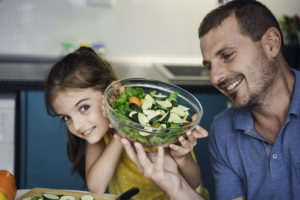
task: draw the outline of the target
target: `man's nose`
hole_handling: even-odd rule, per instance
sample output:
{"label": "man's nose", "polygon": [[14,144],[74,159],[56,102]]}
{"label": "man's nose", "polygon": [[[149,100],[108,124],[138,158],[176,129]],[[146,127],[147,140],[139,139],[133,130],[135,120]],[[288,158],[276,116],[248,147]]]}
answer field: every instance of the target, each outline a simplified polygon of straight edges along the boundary
{"label": "man's nose", "polygon": [[224,80],[226,72],[225,74],[225,68],[221,66],[215,64],[211,64],[210,74],[210,78],[212,85],[216,86],[221,82]]}

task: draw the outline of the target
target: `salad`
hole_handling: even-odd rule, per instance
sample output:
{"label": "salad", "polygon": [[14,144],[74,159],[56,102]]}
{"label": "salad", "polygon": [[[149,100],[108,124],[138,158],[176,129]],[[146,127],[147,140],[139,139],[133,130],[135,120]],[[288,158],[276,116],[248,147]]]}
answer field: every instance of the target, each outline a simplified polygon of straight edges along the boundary
{"label": "salad", "polygon": [[[179,135],[178,133],[185,133],[185,126],[189,124],[192,120],[191,116],[189,113],[189,108],[182,105],[178,104],[177,99],[178,92],[174,92],[167,95],[153,90],[147,93],[141,87],[133,88],[126,85],[125,91],[121,92],[119,97],[114,100],[111,105],[114,111],[123,117],[121,120],[119,116],[114,116],[124,123],[119,124],[120,130],[134,140],[149,146],[156,146],[164,144],[177,142]],[[128,126],[129,122],[134,122],[138,125],[138,129]],[[126,119],[130,120],[123,120]]]}

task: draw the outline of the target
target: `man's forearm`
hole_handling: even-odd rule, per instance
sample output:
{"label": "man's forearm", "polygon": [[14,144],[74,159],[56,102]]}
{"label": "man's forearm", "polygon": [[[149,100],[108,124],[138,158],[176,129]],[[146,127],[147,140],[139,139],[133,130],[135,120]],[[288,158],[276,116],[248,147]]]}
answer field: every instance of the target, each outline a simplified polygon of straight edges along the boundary
{"label": "man's forearm", "polygon": [[170,200],[180,200],[184,199],[195,200],[204,200],[204,198],[203,198],[192,188],[191,187],[182,176],[181,179],[181,184],[176,193],[168,194],[167,195],[169,196]]}

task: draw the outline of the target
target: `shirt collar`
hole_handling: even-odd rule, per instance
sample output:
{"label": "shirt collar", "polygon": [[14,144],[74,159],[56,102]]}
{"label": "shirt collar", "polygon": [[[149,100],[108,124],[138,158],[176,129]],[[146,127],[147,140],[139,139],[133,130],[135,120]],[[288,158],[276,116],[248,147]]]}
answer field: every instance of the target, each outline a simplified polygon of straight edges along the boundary
{"label": "shirt collar", "polygon": [[[254,125],[253,118],[251,113],[247,107],[245,107],[240,109],[236,109],[236,112],[233,119],[233,125],[235,130],[239,130],[249,135],[262,139],[262,138],[256,131]],[[298,117],[300,114],[300,72],[296,70],[292,69],[292,71],[295,76],[295,83],[294,90],[291,102],[291,105],[289,110],[288,115],[295,115]]]}
{"label": "shirt collar", "polygon": [[292,69],[292,71],[295,76],[295,82],[293,96],[292,95],[291,103],[288,115],[296,115],[298,118],[300,114],[300,82],[300,72],[294,69]]}

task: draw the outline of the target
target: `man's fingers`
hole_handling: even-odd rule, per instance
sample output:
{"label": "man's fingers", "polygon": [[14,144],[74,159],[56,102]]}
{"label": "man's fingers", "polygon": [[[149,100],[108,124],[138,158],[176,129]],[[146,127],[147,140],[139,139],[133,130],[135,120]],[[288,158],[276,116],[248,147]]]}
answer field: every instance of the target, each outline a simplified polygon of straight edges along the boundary
{"label": "man's fingers", "polygon": [[127,153],[129,158],[137,165],[140,171],[142,171],[142,169],[139,164],[136,153],[133,147],[127,139],[123,138],[120,140],[124,148]]}
{"label": "man's fingers", "polygon": [[160,174],[163,170],[164,156],[164,149],[162,147],[158,147],[157,158],[154,164],[154,172],[160,172]]}
{"label": "man's fingers", "polygon": [[147,156],[142,145],[139,143],[135,142],[134,144],[137,154],[137,158],[140,165],[143,170],[143,172],[145,176],[146,177],[150,178],[152,174],[152,167],[153,167],[152,163]]}
{"label": "man's fingers", "polygon": [[195,137],[198,138],[203,138],[208,136],[208,132],[203,128],[200,126],[196,126],[196,129],[192,132]]}
{"label": "man's fingers", "polygon": [[189,132],[188,130],[186,134],[189,142],[192,146],[193,147],[197,144],[196,137],[191,133],[193,132],[189,130]]}

